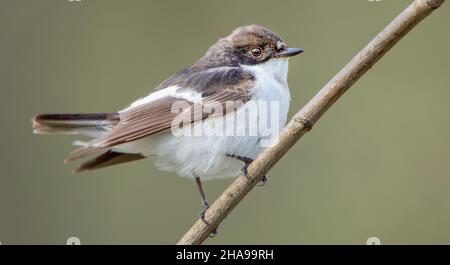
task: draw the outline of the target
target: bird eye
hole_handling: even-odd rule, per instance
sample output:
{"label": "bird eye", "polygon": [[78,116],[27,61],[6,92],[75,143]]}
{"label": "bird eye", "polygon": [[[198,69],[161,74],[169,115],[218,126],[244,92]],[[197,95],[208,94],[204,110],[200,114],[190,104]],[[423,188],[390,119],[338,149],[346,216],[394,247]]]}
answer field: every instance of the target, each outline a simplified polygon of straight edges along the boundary
{"label": "bird eye", "polygon": [[253,57],[258,58],[262,55],[262,49],[259,47],[255,47],[251,48],[250,52]]}

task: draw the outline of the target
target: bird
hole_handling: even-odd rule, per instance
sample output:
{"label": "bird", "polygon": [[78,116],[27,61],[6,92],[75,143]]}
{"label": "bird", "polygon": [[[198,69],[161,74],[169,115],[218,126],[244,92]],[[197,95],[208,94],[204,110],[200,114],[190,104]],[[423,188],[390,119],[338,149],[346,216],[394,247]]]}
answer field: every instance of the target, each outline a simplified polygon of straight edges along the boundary
{"label": "bird", "polygon": [[[281,37],[268,28],[254,24],[236,28],[228,36],[221,38],[208,49],[204,55],[193,64],[175,73],[156,87],[153,92],[119,111],[106,113],[40,114],[31,118],[35,134],[71,134],[87,136],[92,139],[86,142],[77,141],[73,143],[79,147],[66,158],[66,163],[92,155],[96,156],[82,163],[74,172],[81,172],[148,158],[153,159],[158,169],[174,172],[178,175],[195,181],[200,194],[202,206],[200,217],[203,221],[209,204],[202,186],[202,181],[237,176],[242,173],[248,177],[247,166],[273,141],[286,122],[291,99],[287,79],[289,58],[302,53],[304,49],[288,47]],[[267,122],[275,129],[269,136],[263,132],[249,133],[251,129]],[[202,133],[205,127],[221,133],[211,134]],[[262,108],[260,102],[265,102],[275,106]],[[225,120],[231,125],[221,131]],[[261,109],[270,109],[263,116]]]}

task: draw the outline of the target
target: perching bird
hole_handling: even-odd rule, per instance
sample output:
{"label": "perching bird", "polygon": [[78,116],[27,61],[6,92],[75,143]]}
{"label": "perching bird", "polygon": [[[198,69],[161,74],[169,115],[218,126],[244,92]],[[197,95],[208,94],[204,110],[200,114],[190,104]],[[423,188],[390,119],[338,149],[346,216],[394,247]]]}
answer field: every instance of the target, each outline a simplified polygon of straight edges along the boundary
{"label": "perching bird", "polygon": [[[133,161],[148,157],[154,158],[159,169],[177,172],[178,175],[195,180],[200,191],[203,207],[200,216],[204,221],[204,215],[209,206],[201,185],[201,180],[238,176],[242,171],[246,175],[247,167],[268,144],[263,144],[264,140],[274,140],[286,121],[290,102],[290,94],[287,81],[288,67],[288,58],[301,53],[302,49],[288,47],[279,36],[267,28],[257,25],[250,25],[235,29],[230,35],[219,40],[209,48],[205,55],[193,64],[176,73],[163,82],[149,95],[136,101],[126,108],[117,112],[76,114],[41,114],[33,118],[34,132],[40,134],[58,133],[83,135],[93,138],[89,143],[77,142],[81,147],[70,154],[65,162],[70,162],[92,154],[98,154],[96,157],[81,164],[74,172],[97,169],[116,164]],[[262,124],[271,124],[269,136],[266,130],[259,130]],[[260,102],[267,103],[264,108]]]}

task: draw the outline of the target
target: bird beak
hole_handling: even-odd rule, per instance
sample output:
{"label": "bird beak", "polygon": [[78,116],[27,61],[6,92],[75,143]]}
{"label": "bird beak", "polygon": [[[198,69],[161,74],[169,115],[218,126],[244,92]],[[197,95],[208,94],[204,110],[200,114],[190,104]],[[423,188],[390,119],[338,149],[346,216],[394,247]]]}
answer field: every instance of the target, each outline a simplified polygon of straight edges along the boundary
{"label": "bird beak", "polygon": [[282,57],[289,57],[297,55],[303,52],[304,50],[300,48],[288,48],[284,50],[275,54],[275,57],[279,58]]}

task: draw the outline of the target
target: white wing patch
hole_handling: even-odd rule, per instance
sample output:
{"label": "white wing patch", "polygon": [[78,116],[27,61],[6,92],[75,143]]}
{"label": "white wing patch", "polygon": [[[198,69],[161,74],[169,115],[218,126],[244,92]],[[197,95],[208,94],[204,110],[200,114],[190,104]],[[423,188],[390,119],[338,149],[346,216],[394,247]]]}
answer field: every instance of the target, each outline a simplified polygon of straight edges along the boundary
{"label": "white wing patch", "polygon": [[141,98],[132,103],[130,106],[118,112],[124,112],[129,110],[140,105],[149,103],[156,100],[166,97],[172,97],[177,99],[184,100],[195,103],[201,101],[202,97],[201,93],[199,93],[191,89],[187,88],[180,87],[176,85],[174,85],[154,92],[143,98]]}

